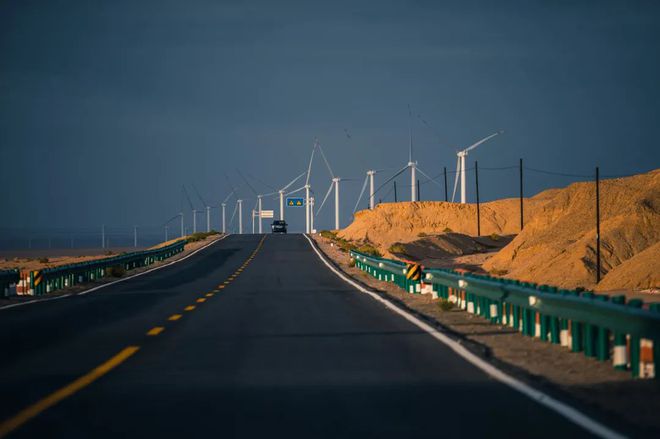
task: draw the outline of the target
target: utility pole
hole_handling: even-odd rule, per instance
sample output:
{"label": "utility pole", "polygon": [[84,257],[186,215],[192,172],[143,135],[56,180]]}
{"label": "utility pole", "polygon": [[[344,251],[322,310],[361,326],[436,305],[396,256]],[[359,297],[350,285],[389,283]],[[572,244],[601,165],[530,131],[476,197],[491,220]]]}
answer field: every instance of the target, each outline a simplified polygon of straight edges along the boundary
{"label": "utility pole", "polygon": [[375,200],[374,197],[374,177],[375,171],[371,170],[370,169],[367,173],[367,174],[369,178],[370,191],[369,202],[369,207],[370,209],[374,209]]}
{"label": "utility pole", "polygon": [[168,235],[168,230],[169,226],[167,225],[165,225],[165,242],[167,242],[169,240]]}
{"label": "utility pole", "polygon": [[252,229],[252,234],[256,233],[255,232],[255,209],[252,209],[251,211]]}
{"label": "utility pole", "polygon": [[523,160],[524,159],[520,158],[519,163],[519,167],[520,189],[520,230],[522,231],[524,223],[523,189]]}
{"label": "utility pole", "polygon": [[102,248],[104,248],[106,247],[105,232],[105,225],[102,225]]}
{"label": "utility pole", "polygon": [[197,210],[195,209],[192,210],[193,224],[193,234],[196,233],[196,216]]}
{"label": "utility pole", "polygon": [[278,191],[279,195],[279,200],[280,216],[280,220],[284,221],[284,190],[280,190]]}
{"label": "utility pole", "polygon": [[477,236],[480,236],[480,206],[479,191],[478,170],[478,164],[476,160],[475,162],[475,171],[476,189],[476,193],[477,215]]}
{"label": "utility pole", "polygon": [[417,200],[420,201],[421,201],[420,192],[420,182],[421,181],[417,180]]}
{"label": "utility pole", "polygon": [[397,188],[396,181],[393,182],[394,186],[394,199],[395,203],[398,201],[397,196]]}
{"label": "utility pole", "polygon": [[180,236],[182,239],[185,234],[184,225],[184,216],[183,212],[180,212],[180,224],[181,234]]}
{"label": "utility pole", "polygon": [[226,233],[226,218],[225,213],[226,207],[226,203],[222,203],[221,205],[222,213],[221,212],[222,218],[222,233]]}
{"label": "utility pole", "polygon": [[448,202],[448,197],[447,178],[447,169],[448,168],[444,167],[444,185],[445,197],[445,201]]}
{"label": "utility pole", "polygon": [[243,233],[242,214],[242,201],[244,201],[240,199],[238,200],[237,201],[238,206],[239,222],[239,234],[241,234]]}
{"label": "utility pole", "polygon": [[599,182],[599,168],[597,165],[596,170],[595,178],[596,190],[596,283],[599,283],[601,278],[601,256],[600,245],[601,241],[600,236],[600,209]]}
{"label": "utility pole", "polygon": [[134,247],[137,248],[137,226],[134,226]]}
{"label": "utility pole", "polygon": [[262,232],[262,195],[258,195],[258,229],[260,235]]}
{"label": "utility pole", "polygon": [[207,220],[207,233],[210,232],[211,228],[210,227],[210,206],[206,206]]}

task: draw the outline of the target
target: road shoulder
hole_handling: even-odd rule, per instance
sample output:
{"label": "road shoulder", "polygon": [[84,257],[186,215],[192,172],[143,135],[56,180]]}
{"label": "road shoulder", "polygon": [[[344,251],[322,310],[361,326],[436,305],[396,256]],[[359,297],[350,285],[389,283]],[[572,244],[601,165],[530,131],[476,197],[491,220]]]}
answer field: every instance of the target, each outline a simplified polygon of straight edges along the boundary
{"label": "road shoulder", "polygon": [[660,408],[660,386],[656,380],[633,380],[628,373],[615,370],[610,363],[603,363],[587,358],[583,354],[569,352],[559,346],[545,343],[522,335],[506,327],[491,324],[481,318],[456,309],[445,310],[429,295],[408,294],[392,284],[377,280],[356,268],[349,265],[350,257],[325,238],[318,235],[312,235],[317,247],[345,274],[449,335],[468,349],[507,373],[562,400],[574,402],[599,418],[607,418],[610,425],[618,426],[627,431],[638,431],[640,435],[656,436],[660,429],[660,419],[656,416]]}

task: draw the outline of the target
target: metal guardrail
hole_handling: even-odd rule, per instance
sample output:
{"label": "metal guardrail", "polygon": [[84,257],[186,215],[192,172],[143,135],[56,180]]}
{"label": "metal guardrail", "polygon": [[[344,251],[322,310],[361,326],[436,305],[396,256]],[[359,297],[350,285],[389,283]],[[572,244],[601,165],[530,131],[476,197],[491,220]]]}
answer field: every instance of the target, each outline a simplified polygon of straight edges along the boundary
{"label": "metal guardrail", "polygon": [[124,270],[129,270],[150,265],[157,261],[161,261],[182,252],[187,241],[183,239],[166,246],[156,249],[127,253],[110,257],[83,262],[63,265],[22,274],[20,281],[24,283],[24,293],[40,295],[78,284],[102,278],[107,275],[108,267],[118,267]]}
{"label": "metal guardrail", "polygon": [[6,297],[9,293],[9,286],[17,284],[20,278],[20,274],[18,268],[13,270],[0,270],[0,293],[3,295],[0,297]]}
{"label": "metal guardrail", "polygon": [[611,296],[585,291],[559,289],[555,287],[444,269],[425,269],[421,281],[406,280],[404,272],[406,264],[351,251],[350,255],[359,269],[366,271],[378,279],[395,283],[410,293],[431,292],[434,296],[448,301],[469,313],[476,314],[496,324],[509,326],[528,336],[567,347],[573,352],[582,352],[587,356],[603,361],[611,360],[615,368],[630,370],[635,377],[656,378],[654,359],[660,358],[660,303],[645,306],[641,300],[631,300],[626,303],[625,295]]}

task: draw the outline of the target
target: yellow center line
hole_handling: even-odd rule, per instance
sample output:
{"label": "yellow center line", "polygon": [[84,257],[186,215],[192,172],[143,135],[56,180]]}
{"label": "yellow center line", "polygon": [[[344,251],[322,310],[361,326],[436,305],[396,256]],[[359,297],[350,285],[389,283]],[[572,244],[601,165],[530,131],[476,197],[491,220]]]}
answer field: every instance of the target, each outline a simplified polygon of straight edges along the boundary
{"label": "yellow center line", "polygon": [[197,307],[194,305],[190,305],[186,307],[183,309],[186,311],[192,311]]}
{"label": "yellow center line", "polygon": [[204,298],[199,298],[195,301],[199,303],[203,303],[207,300]]}
{"label": "yellow center line", "polygon": [[167,319],[170,321],[174,321],[178,320],[183,316],[180,314],[174,314]]}
{"label": "yellow center line", "polygon": [[223,284],[226,285],[230,283],[229,281],[224,281]]}
{"label": "yellow center line", "polygon": [[155,336],[160,334],[160,333],[164,331],[165,328],[163,327],[154,327],[147,332],[147,335],[151,336]]}
{"label": "yellow center line", "polygon": [[220,285],[219,284],[218,289],[224,289],[225,287],[225,285]]}
{"label": "yellow center line", "polygon": [[207,292],[206,297],[213,297],[214,295],[214,293],[208,293]]}
{"label": "yellow center line", "polygon": [[89,385],[102,376],[106,374],[133,355],[139,350],[139,346],[129,346],[121,351],[116,355],[90,372],[24,409],[14,416],[4,421],[0,425],[0,437],[4,437],[44,411]]}

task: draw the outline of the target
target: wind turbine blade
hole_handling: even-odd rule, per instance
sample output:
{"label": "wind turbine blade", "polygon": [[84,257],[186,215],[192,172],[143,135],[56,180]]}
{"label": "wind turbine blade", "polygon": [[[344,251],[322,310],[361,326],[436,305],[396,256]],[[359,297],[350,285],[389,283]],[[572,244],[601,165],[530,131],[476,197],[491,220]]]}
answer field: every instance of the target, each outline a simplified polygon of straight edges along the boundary
{"label": "wind turbine blade", "polygon": [[223,203],[226,203],[229,199],[234,193],[236,191],[232,190],[223,201]]}
{"label": "wind turbine blade", "polygon": [[255,189],[251,185],[245,177],[240,171],[241,170],[236,169],[236,170],[239,175],[254,194],[255,196],[258,195]]}
{"label": "wind turbine blade", "polygon": [[185,185],[182,185],[182,189],[189,204],[191,211],[194,210],[195,210],[188,193],[185,187]]}
{"label": "wind turbine blade", "polygon": [[197,189],[195,184],[192,184],[192,186],[197,196],[201,202],[203,207],[206,207],[207,205],[207,204],[202,197]]}
{"label": "wind turbine blade", "polygon": [[492,134],[480,140],[463,151],[467,152],[477,147],[483,143],[498,135],[503,133],[503,131],[499,131],[497,132]]}
{"label": "wind turbine blade", "polygon": [[332,181],[325,196],[322,202],[315,215],[318,215],[323,207],[331,192],[334,184]]}
{"label": "wind turbine blade", "polygon": [[452,195],[452,202],[454,202],[456,192],[459,178],[460,172],[460,157],[457,157],[457,165],[455,179],[454,187]]}
{"label": "wind turbine blade", "polygon": [[353,213],[355,213],[363,195],[367,186],[369,178],[369,175],[367,175],[364,180],[364,182],[360,193],[353,211]]}
{"label": "wind turbine blade", "polygon": [[283,191],[285,191],[292,185],[307,173],[305,172],[304,172],[298,176],[281,189]]}
{"label": "wind turbine blade", "polygon": [[443,186],[434,179],[426,174],[424,171],[417,166],[416,169],[430,181],[437,185],[438,187],[442,188]]}
{"label": "wind turbine blade", "polygon": [[294,190],[287,193],[284,194],[286,195],[290,195],[301,191],[305,189],[305,186],[299,188]]}
{"label": "wind turbine blade", "polygon": [[374,195],[383,187],[394,179],[410,167],[407,165],[400,170],[384,182],[374,191]]}
{"label": "wind turbine blade", "polygon": [[307,186],[309,183],[310,176],[311,172],[311,168],[315,152],[318,144],[318,140],[316,138],[315,141],[313,149],[311,154],[307,172],[306,182],[305,185]]}
{"label": "wind turbine blade", "polygon": [[320,143],[318,144],[318,148],[327,167],[331,176],[331,178],[335,178],[335,176],[324,153]]}
{"label": "wind turbine blade", "polygon": [[236,203],[232,215],[230,219],[229,226],[231,227],[232,224],[236,213],[238,209],[238,203]]}

